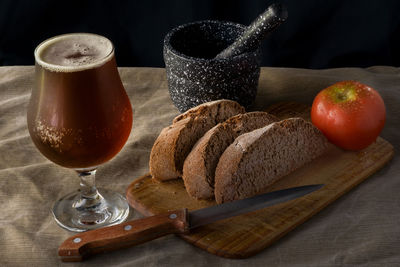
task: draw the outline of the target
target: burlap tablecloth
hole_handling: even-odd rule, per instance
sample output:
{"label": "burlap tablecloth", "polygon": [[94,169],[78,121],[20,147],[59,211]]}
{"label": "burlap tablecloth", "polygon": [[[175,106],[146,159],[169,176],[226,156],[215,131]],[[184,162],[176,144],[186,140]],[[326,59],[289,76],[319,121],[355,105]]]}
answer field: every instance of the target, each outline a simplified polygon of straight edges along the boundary
{"label": "burlap tablecloth", "polygon": [[[0,67],[0,241],[0,266],[7,266],[109,266],[329,266],[357,265],[370,266],[400,266],[400,163],[397,155],[381,170],[308,221],[262,252],[246,260],[233,260],[217,257],[201,250],[172,235],[134,247],[93,257],[82,263],[60,263],[57,254],[57,249],[61,242],[73,234],[58,227],[51,215],[50,210],[56,199],[77,188],[78,179],[73,171],[55,165],[42,156],[31,142],[26,125],[26,109],[34,79],[34,68],[30,66]],[[97,185],[125,193],[127,186],[136,178],[148,171],[149,152],[154,141],[161,129],[170,123],[172,118],[178,114],[169,97],[164,69],[150,68],[120,68],[121,76],[134,108],[134,121],[133,130],[125,147],[112,161],[100,167],[97,173]],[[310,104],[318,91],[334,82],[346,79],[355,79],[374,87],[381,93],[387,108],[387,123],[381,136],[393,144],[397,153],[400,146],[400,69],[389,67],[372,67],[367,69],[351,68],[316,70],[276,68],[262,68],[258,94],[254,109],[262,109],[274,102],[290,100]],[[140,217],[136,212],[130,218]]]}

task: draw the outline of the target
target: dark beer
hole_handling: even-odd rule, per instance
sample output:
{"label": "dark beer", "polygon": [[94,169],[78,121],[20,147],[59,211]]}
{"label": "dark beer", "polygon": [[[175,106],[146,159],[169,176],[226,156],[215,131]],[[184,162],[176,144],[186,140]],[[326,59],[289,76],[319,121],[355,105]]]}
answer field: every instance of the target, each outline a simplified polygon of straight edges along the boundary
{"label": "dark beer", "polygon": [[36,84],[33,90],[28,109],[28,128],[33,141],[42,154],[52,161],[62,166],[77,169],[88,169],[93,168],[109,160],[119,152],[125,143],[130,133],[132,125],[132,110],[129,99],[124,89],[117,70],[113,47],[109,40],[101,36],[89,34],[75,34],[55,37],[39,45],[35,52],[36,66]]}

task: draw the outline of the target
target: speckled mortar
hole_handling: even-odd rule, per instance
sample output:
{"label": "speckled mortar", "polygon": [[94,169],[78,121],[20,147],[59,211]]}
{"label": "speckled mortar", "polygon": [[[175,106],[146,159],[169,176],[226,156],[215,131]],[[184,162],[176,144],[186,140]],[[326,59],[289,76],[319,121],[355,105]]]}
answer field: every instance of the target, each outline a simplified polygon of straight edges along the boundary
{"label": "speckled mortar", "polygon": [[234,100],[247,107],[253,103],[256,97],[258,82],[260,71],[261,53],[259,49],[228,58],[217,59],[213,58],[236,39],[244,30],[245,26],[231,22],[209,21],[200,21],[179,26],[170,31],[166,36],[164,40],[164,59],[166,67],[167,78],[170,96],[175,106],[182,112],[197,105],[210,101],[220,99],[229,99]]}

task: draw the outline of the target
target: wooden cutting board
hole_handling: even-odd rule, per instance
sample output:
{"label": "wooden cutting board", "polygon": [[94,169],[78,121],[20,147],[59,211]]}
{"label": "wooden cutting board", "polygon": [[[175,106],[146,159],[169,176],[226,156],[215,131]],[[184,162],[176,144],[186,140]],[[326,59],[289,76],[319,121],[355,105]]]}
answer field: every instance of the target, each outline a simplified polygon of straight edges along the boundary
{"label": "wooden cutting board", "polygon": [[[290,187],[311,184],[326,184],[323,188],[306,196],[284,203],[246,214],[227,219],[197,228],[187,235],[180,235],[181,238],[198,247],[216,255],[229,258],[245,258],[255,254],[273,243],[360,183],[382,167],[393,157],[394,151],[391,144],[379,137],[376,142],[364,150],[357,152],[344,151],[331,144],[326,153],[312,162],[292,173],[270,187],[266,192]],[[186,193],[182,179],[160,183],[153,181],[150,175],[144,175],[133,182],[127,189],[127,199],[131,206],[144,215],[149,216],[175,209],[186,208],[193,210],[215,205],[215,201],[199,201],[192,198]],[[295,103],[280,103],[269,107],[266,111],[282,118],[299,116],[309,120],[310,107]]]}

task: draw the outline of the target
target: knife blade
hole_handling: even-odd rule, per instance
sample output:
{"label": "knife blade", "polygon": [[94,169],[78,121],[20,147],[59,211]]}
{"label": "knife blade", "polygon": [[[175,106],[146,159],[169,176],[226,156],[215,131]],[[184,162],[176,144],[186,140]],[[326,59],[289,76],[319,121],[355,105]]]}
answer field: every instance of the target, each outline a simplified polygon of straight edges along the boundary
{"label": "knife blade", "polygon": [[90,255],[106,252],[139,244],[155,239],[168,234],[186,234],[192,229],[221,220],[246,213],[254,211],[281,203],[298,198],[313,192],[323,187],[321,184],[316,184],[290,188],[259,195],[253,197],[226,203],[192,211],[186,209],[174,210],[166,213],[126,222],[121,224],[92,230],[72,236],[64,241],[59,248],[58,253],[62,261],[81,261],[85,258]]}

